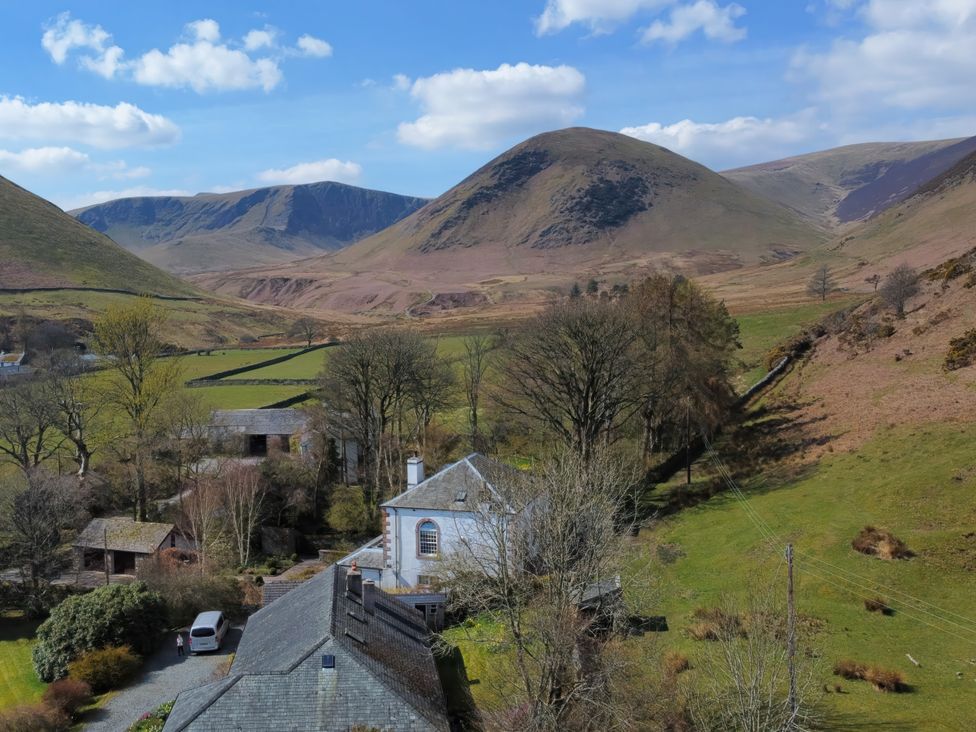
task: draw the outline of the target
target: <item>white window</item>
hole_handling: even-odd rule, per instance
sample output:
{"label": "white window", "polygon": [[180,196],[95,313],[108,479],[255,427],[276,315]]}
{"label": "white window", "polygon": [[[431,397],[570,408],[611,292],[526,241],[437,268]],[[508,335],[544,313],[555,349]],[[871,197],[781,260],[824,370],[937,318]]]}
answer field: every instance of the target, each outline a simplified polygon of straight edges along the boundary
{"label": "white window", "polygon": [[417,581],[417,585],[421,587],[430,587],[434,586],[436,580],[434,576],[430,575],[418,574]]}
{"label": "white window", "polygon": [[423,521],[418,528],[418,553],[422,556],[437,556],[439,548],[439,542],[438,529],[436,525],[433,521]]}

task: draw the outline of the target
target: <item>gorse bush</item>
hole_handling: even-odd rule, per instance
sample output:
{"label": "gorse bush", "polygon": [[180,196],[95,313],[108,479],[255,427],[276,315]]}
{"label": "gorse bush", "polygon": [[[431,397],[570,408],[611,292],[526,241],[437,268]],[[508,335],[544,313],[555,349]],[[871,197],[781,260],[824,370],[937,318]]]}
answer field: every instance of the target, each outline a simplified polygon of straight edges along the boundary
{"label": "gorse bush", "polygon": [[852,548],[861,553],[876,556],[885,560],[910,558],[915,555],[904,542],[885,529],[881,529],[868,525],[861,530],[852,542]]}
{"label": "gorse bush", "polygon": [[139,581],[128,585],[111,585],[102,587],[86,594],[70,597],[55,608],[48,619],[37,630],[38,641],[32,652],[35,670],[42,680],[49,682],[67,675],[68,664],[85,652],[109,646],[128,646],[141,656],[150,653],[157,644],[166,621],[166,607],[161,596]]}
{"label": "gorse bush", "polygon": [[970,366],[976,361],[976,329],[971,329],[962,336],[951,339],[949,344],[949,348],[944,361],[943,367],[945,371],[951,371]]}
{"label": "gorse bush", "polygon": [[904,693],[911,691],[911,688],[901,673],[849,660],[837,661],[834,667],[834,674],[849,680],[864,680],[872,684],[876,690],[885,692]]}
{"label": "gorse bush", "polygon": [[69,678],[86,683],[93,691],[100,693],[120,687],[133,677],[141,665],[141,659],[127,646],[111,647],[86,652],[68,665]]}

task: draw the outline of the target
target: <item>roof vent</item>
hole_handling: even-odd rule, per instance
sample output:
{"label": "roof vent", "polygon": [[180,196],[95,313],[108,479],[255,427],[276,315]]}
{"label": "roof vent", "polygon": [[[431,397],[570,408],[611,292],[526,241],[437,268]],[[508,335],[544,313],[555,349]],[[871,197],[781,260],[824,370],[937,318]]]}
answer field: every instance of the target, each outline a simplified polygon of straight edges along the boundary
{"label": "roof vent", "polygon": [[331,654],[327,654],[322,656],[322,668],[323,670],[335,668],[335,656]]}
{"label": "roof vent", "polygon": [[366,640],[354,633],[346,629],[344,632],[345,635],[354,641],[362,645],[366,645]]}
{"label": "roof vent", "polygon": [[457,491],[455,498],[455,502],[460,503],[464,503],[467,499],[467,491],[463,489]]}

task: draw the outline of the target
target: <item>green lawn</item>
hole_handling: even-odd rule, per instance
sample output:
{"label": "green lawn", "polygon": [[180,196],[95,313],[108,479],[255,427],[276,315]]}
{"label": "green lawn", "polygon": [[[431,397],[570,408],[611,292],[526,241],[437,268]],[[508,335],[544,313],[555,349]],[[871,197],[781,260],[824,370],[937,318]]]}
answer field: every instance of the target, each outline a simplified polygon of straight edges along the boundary
{"label": "green lawn", "polygon": [[0,619],[0,709],[36,701],[43,693],[45,686],[37,677],[32,666],[31,655],[32,640],[38,623],[3,615]]}
{"label": "green lawn", "polygon": [[[692,656],[697,644],[681,634],[695,608],[714,606],[728,593],[740,593],[758,575],[784,579],[783,544],[791,540],[799,551],[797,595],[798,611],[824,621],[823,629],[811,639],[810,646],[821,653],[828,668],[838,659],[851,659],[903,672],[915,690],[912,694],[881,694],[863,682],[846,682],[825,673],[824,683],[842,683],[845,693],[826,695],[828,709],[861,724],[872,722],[896,729],[954,730],[971,729],[976,701],[976,635],[976,536],[976,473],[972,470],[976,426],[932,426],[884,432],[856,453],[828,457],[807,477],[768,489],[759,475],[743,484],[752,506],[780,539],[771,548],[738,503],[726,494],[680,514],[641,539],[636,556],[645,556],[658,545],[667,545],[671,563],[654,562],[661,585],[659,614],[666,614],[671,629],[664,642]],[[885,561],[853,552],[850,541],[866,523],[888,528],[919,555],[908,561]],[[877,587],[878,582],[961,616],[944,620],[897,602],[898,596]],[[843,590],[834,569],[803,559],[803,552],[860,576],[863,589]],[[864,595],[886,599],[897,610],[892,618],[865,611]],[[922,664],[916,668],[905,656],[909,653]]]}
{"label": "green lawn", "polygon": [[826,302],[813,302],[799,306],[754,313],[736,315],[736,319],[740,328],[740,341],[743,349],[738,354],[743,364],[743,373],[740,379],[740,388],[744,389],[756,382],[766,373],[763,362],[766,354],[777,344],[789,338],[800,331],[804,327],[812,324],[824,316],[852,304],[856,300],[849,298],[831,299]]}
{"label": "green lawn", "polygon": [[294,386],[263,385],[259,386],[243,385],[202,387],[192,389],[192,393],[201,397],[214,409],[238,409],[259,408],[297,395],[308,390],[308,387]]}
{"label": "green lawn", "polygon": [[260,379],[316,379],[322,371],[331,349],[327,348],[309,352],[296,357],[285,362],[268,366],[242,374],[237,378]]}

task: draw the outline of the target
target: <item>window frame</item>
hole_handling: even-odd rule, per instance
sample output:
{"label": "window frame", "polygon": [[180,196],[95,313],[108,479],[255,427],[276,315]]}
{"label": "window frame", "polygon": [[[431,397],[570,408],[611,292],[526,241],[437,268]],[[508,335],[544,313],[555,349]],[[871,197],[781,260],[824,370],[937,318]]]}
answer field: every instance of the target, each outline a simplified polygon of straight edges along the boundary
{"label": "window frame", "polygon": [[[440,557],[441,547],[441,530],[437,522],[429,518],[424,518],[417,522],[416,529],[416,554],[418,559],[436,559]],[[421,528],[430,523],[433,527],[435,551],[431,553],[422,552],[424,530]]]}

